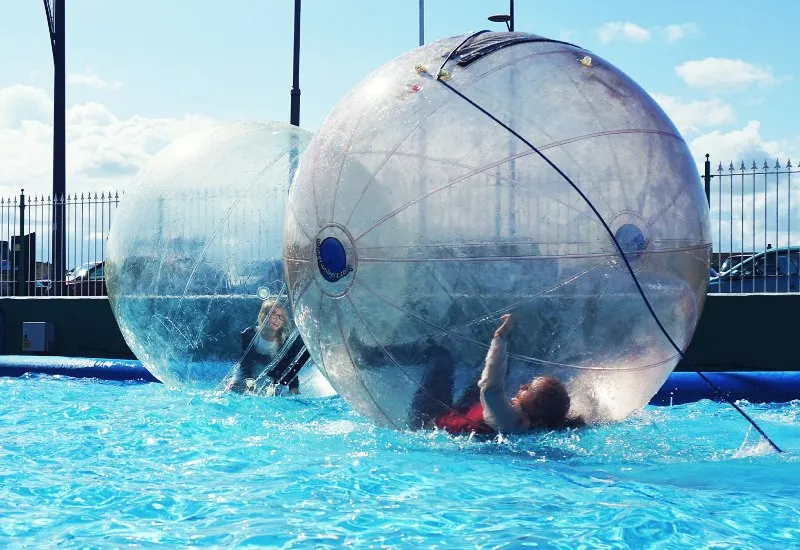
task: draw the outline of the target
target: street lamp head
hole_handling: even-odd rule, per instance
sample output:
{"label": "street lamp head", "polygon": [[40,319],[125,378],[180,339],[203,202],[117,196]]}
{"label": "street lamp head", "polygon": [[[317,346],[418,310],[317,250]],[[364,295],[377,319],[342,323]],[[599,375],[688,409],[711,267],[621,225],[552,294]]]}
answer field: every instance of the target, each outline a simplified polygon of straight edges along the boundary
{"label": "street lamp head", "polygon": [[488,20],[493,22],[500,23],[506,23],[507,28],[510,30],[511,28],[510,23],[512,19],[510,15],[502,14],[488,16]]}

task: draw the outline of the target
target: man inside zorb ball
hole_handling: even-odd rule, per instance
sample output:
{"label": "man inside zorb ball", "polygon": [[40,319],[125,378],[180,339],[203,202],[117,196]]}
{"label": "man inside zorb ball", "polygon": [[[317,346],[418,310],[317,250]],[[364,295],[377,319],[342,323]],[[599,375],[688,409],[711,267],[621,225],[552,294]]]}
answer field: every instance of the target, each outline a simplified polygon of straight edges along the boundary
{"label": "man inside zorb ball", "polygon": [[310,143],[290,193],[284,231],[284,262],[295,321],[314,361],[336,389],[355,409],[381,424],[400,428],[438,427],[451,432],[518,432],[621,419],[646,404],[667,378],[690,341],[705,302],[710,246],[708,208],[694,159],[681,135],[660,107],[634,81],[606,61],[577,46],[529,34],[483,32],[438,41],[404,54],[371,74],[339,103]]}

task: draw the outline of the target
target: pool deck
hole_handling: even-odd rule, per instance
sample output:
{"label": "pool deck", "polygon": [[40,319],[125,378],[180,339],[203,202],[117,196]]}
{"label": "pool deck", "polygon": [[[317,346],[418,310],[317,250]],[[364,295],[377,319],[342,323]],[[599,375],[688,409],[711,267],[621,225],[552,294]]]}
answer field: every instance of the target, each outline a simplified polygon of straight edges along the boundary
{"label": "pool deck", "polygon": [[[85,358],[50,356],[0,355],[0,377],[18,377],[30,374],[40,374],[78,378],[92,378],[102,380],[154,383],[160,382],[137,360]],[[782,403],[800,399],[800,372],[717,372],[704,374],[731,400],[744,400],[754,403]],[[651,405],[664,406],[681,404],[707,399],[722,399],[695,372],[674,372],[650,402]]]}

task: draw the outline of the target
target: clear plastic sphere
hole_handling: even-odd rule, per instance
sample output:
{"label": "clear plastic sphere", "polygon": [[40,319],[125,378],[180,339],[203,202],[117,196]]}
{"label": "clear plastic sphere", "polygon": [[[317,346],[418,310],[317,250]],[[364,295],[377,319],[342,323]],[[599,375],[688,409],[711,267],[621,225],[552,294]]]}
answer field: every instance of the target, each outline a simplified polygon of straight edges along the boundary
{"label": "clear plastic sphere", "polygon": [[[570,393],[572,412],[590,421],[620,419],[648,402],[680,359],[650,314],[616,245],[589,204],[596,208],[619,242],[659,320],[680,348],[687,348],[705,301],[710,248],[708,210],[696,165],[682,136],[654,100],[627,76],[606,61],[578,47],[521,33],[487,33],[443,40],[418,48],[384,65],[352,90],[337,106],[308,146],[290,194],[284,241],[284,258],[295,318],[314,359],[337,391],[356,408],[379,423],[404,428],[432,405],[455,411],[453,402],[473,391],[500,315],[513,312],[518,322],[509,342],[508,395],[537,375],[552,375],[563,381]],[[449,367],[430,359],[443,350],[450,359]],[[565,174],[586,195],[587,201],[564,178]]]}
{"label": "clear plastic sphere", "polygon": [[[127,344],[147,369],[162,382],[179,387],[210,389],[223,387],[223,380],[234,372],[248,350],[245,330],[256,326],[261,305],[268,301],[289,310],[281,257],[283,221],[289,186],[299,158],[312,134],[289,124],[245,122],[218,125],[211,130],[182,138],[159,153],[122,198],[109,235],[106,257],[106,274],[110,303]],[[316,367],[301,372],[301,384],[315,386]],[[294,328],[290,317],[281,330],[288,336]]]}

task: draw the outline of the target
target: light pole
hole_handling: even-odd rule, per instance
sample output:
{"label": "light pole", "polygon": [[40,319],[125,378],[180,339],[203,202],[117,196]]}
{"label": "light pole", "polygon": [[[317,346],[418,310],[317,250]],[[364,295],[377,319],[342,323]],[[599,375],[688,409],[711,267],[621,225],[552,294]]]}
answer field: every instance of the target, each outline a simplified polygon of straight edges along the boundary
{"label": "light pole", "polygon": [[[516,207],[515,198],[516,170],[515,161],[513,157],[516,151],[513,141],[509,141],[510,173],[510,187],[508,199],[509,205],[508,227],[509,237],[513,238],[516,234]],[[509,13],[489,16],[488,20],[494,22],[505,23],[509,32],[514,32],[514,0],[509,0]],[[495,223],[495,227],[496,235],[499,237],[502,231],[501,207],[502,195],[500,181],[496,188],[496,199],[497,203]],[[513,95],[515,91],[515,77],[514,68],[510,66],[510,86],[509,93]]]}
{"label": "light pole", "polygon": [[509,8],[509,13],[507,14],[494,15],[489,17],[488,20],[495,22],[506,23],[509,32],[514,32],[514,0],[509,0],[510,3]]}
{"label": "light pole", "polygon": [[47,18],[54,63],[54,113],[52,195],[53,207],[52,234],[52,280],[56,282],[55,291],[57,295],[62,294],[66,260],[65,206],[66,182],[66,122],[65,118],[66,106],[65,36],[65,0],[43,0]]}
{"label": "light pole", "polygon": [[419,46],[424,46],[424,0],[419,0]]}
{"label": "light pole", "polygon": [[291,93],[290,118],[290,124],[299,126],[300,120],[300,98],[301,92],[299,86],[299,67],[300,45],[300,28],[301,6],[301,0],[295,0],[294,17],[294,39],[293,62],[293,83]]}

